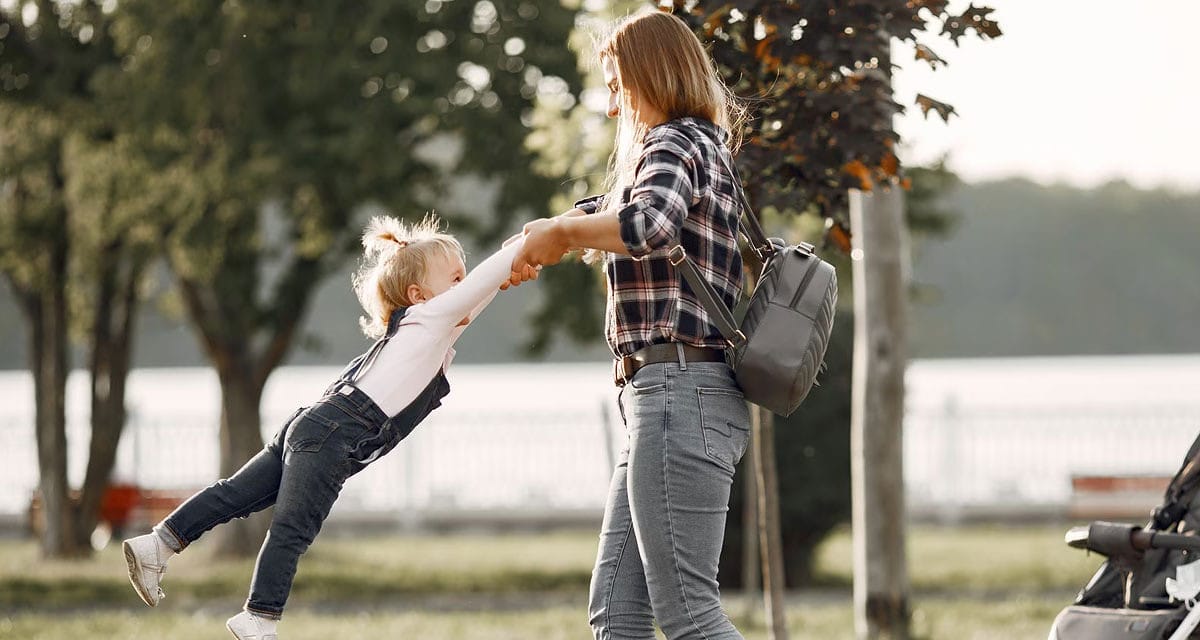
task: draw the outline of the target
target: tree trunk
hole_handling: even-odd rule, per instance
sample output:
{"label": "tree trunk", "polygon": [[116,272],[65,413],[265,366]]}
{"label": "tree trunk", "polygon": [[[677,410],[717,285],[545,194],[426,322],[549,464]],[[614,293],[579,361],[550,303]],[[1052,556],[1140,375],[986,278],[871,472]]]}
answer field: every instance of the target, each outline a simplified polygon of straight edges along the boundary
{"label": "tree trunk", "polygon": [[127,417],[125,402],[126,385],[131,363],[133,335],[138,304],[138,282],[148,261],[145,255],[129,255],[129,250],[119,241],[104,249],[98,271],[99,282],[92,326],[92,350],[90,358],[91,382],[91,437],[87,469],[78,506],[78,523],[77,538],[81,544],[88,544],[91,532],[98,522],[101,503],[115,465],[116,455]]}
{"label": "tree trunk", "polygon": [[768,627],[768,639],[773,640],[786,640],[788,636],[786,624],[786,608],[784,596],[785,579],[783,565],[778,482],[774,442],[774,415],[762,407],[754,407],[752,414],[752,435],[755,445],[756,483],[758,487],[758,501],[759,543],[761,549],[762,569]]}
{"label": "tree trunk", "polygon": [[[752,426],[752,444],[749,469],[743,474],[744,494],[742,528],[742,582],[745,599],[745,610],[743,616],[749,626],[755,626],[758,610],[763,607],[762,578],[759,540],[757,468],[758,470],[756,438],[760,437]],[[750,408],[752,420],[758,408],[751,404]]]}
{"label": "tree trunk", "polygon": [[[220,431],[220,478],[227,478],[234,474],[240,467],[263,448],[259,408],[263,385],[255,380],[250,372],[231,368],[227,370],[219,366],[218,375],[220,379],[222,398],[222,409]],[[260,547],[270,522],[269,509],[244,519],[234,519],[213,532],[216,541],[215,554],[226,557],[252,557]]]}
{"label": "tree trunk", "polygon": [[851,191],[850,198],[853,250],[855,321],[852,415],[852,471],[855,627],[858,639],[909,639],[909,591],[905,550],[905,512],[903,483],[902,430],[906,349],[906,289],[903,272],[905,256],[903,198],[899,188],[877,188],[872,192]]}
{"label": "tree trunk", "polygon": [[[222,407],[220,434],[220,476],[227,479],[263,447],[259,406],[263,389],[269,376],[287,355],[313,289],[320,278],[320,263],[315,259],[297,258],[280,277],[275,304],[267,306],[268,319],[264,321],[253,309],[233,309],[222,306],[221,302],[231,300],[230,296],[245,295],[245,281],[257,281],[234,269],[215,277],[212,282],[203,283],[180,276],[178,282],[193,325],[198,329],[206,353],[216,370],[221,385]],[[230,557],[252,556],[260,546],[270,522],[269,513],[261,513],[242,520],[234,520],[214,532],[217,555]],[[265,338],[260,348],[254,348],[254,335]]]}
{"label": "tree trunk", "polygon": [[[74,533],[75,529],[67,471],[67,447],[65,405],[65,392],[68,364],[68,338],[65,282],[69,245],[65,232],[52,240],[45,246],[45,272],[41,281],[28,287],[12,283],[29,327],[31,336],[30,367],[34,380],[35,406],[35,428],[39,468],[39,489],[43,527],[41,549],[43,556],[60,558],[77,556],[80,552]],[[65,212],[61,212],[60,221],[65,230]]]}

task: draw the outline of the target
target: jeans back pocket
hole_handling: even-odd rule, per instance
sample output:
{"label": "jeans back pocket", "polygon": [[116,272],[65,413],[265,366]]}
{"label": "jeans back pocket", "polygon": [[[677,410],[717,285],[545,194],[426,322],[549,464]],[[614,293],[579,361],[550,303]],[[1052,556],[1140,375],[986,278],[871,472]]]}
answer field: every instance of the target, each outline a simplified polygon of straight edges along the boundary
{"label": "jeans back pocket", "polygon": [[731,473],[746,451],[750,435],[748,411],[742,393],[735,389],[697,387],[701,427],[706,455]]}
{"label": "jeans back pocket", "polygon": [[298,418],[294,419],[286,438],[286,442],[288,449],[294,452],[318,452],[329,438],[340,426],[337,421],[332,420],[313,411],[313,407],[303,411]]}

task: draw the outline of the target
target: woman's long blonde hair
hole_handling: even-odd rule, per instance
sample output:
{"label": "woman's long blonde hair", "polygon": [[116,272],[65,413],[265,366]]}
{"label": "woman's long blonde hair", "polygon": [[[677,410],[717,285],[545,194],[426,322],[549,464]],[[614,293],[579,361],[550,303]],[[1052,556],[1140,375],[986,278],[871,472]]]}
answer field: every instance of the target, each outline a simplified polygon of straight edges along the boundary
{"label": "woman's long blonde hair", "polygon": [[396,308],[413,305],[408,293],[409,285],[420,285],[424,281],[431,258],[438,255],[463,257],[464,251],[459,241],[452,236],[442,232],[440,219],[431,214],[418,223],[407,225],[402,221],[390,216],[373,217],[362,235],[364,258],[353,278],[353,289],[366,314],[360,321],[361,328],[368,337],[379,338],[386,333],[389,319]]}
{"label": "woman's long blonde hair", "polygon": [[648,131],[635,120],[630,92],[636,92],[638,99],[664,114],[668,120],[690,116],[711,121],[726,131],[728,138],[725,142],[731,149],[736,148],[747,109],[731,93],[721,79],[713,61],[697,37],[680,18],[660,10],[633,15],[620,23],[599,47],[599,57],[611,59],[622,92],[616,145],[611,159],[606,187],[609,194],[606,209],[618,207],[622,188],[632,185],[641,144]]}

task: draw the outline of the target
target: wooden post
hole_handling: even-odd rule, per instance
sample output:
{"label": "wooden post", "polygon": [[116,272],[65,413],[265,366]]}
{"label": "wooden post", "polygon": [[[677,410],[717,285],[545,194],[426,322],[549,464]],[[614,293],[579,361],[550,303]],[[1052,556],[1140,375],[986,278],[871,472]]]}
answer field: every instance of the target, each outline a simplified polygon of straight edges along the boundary
{"label": "wooden post", "polygon": [[[752,627],[757,624],[758,610],[764,606],[762,588],[761,558],[759,541],[760,529],[758,520],[757,445],[752,443],[749,468],[743,472],[744,497],[742,519],[742,582],[745,601],[744,606],[743,618],[748,626]],[[752,426],[752,438],[758,437],[753,432],[753,423],[756,419],[757,408],[753,405],[749,405],[751,414]]]}
{"label": "wooden post", "polygon": [[899,187],[877,187],[873,192],[850,191],[850,214],[853,233],[852,255],[854,282],[855,326],[852,408],[852,478],[855,630],[859,640],[909,639],[909,591],[905,550],[905,512],[903,482],[902,430],[906,349],[906,299],[903,197]]}
{"label": "wooden post", "polygon": [[758,496],[759,543],[761,548],[762,566],[769,640],[787,640],[786,609],[784,598],[784,579],[778,483],[774,445],[773,414],[757,405],[751,412],[752,436],[755,448],[754,457]]}

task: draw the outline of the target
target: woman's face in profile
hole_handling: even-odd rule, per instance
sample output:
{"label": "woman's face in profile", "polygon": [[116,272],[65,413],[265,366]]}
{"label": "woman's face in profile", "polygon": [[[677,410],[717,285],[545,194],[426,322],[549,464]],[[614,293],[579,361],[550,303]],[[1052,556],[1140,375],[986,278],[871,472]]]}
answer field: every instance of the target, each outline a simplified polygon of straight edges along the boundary
{"label": "woman's face in profile", "polygon": [[621,99],[621,89],[616,71],[615,64],[611,56],[602,56],[601,61],[604,81],[609,91],[606,113],[608,117],[615,118],[620,115]]}
{"label": "woman's face in profile", "polygon": [[616,118],[622,115],[622,109],[627,109],[631,112],[624,115],[642,127],[650,128],[666,120],[665,115],[652,105],[643,103],[635,87],[622,86],[621,82],[618,76],[615,61],[611,55],[605,55],[600,58],[605,82],[609,92],[606,114],[611,118]]}

